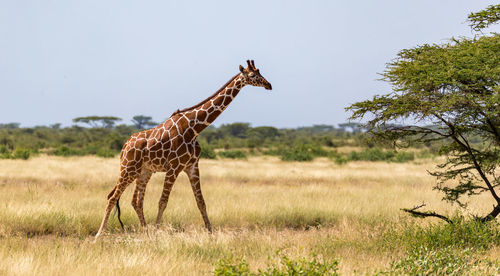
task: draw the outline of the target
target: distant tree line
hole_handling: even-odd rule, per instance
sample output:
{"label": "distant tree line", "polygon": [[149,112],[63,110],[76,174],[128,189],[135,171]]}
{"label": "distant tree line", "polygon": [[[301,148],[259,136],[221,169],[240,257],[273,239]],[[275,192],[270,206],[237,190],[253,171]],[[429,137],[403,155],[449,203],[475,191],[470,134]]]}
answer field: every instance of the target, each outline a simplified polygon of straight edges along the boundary
{"label": "distant tree line", "polygon": [[[337,127],[332,125],[315,125],[306,127],[290,128],[278,128],[270,126],[251,127],[250,123],[237,122],[229,124],[224,124],[218,127],[210,126],[199,135],[198,140],[202,147],[201,158],[222,158],[245,159],[250,155],[268,155],[277,156],[285,161],[310,161],[318,157],[324,157],[329,158],[339,164],[359,160],[372,161],[403,162],[412,161],[415,157],[414,152],[396,152],[392,143],[384,143],[372,139],[362,124],[352,122],[339,124]],[[95,155],[102,157],[112,157],[119,154],[123,145],[132,134],[158,125],[150,116],[138,115],[133,117],[130,124],[117,124],[123,119],[112,116],[92,116],[80,117],[73,119],[74,125],[67,127],[63,127],[58,123],[47,126],[21,127],[19,123],[12,123],[0,124],[0,158],[18,158],[27,159],[31,156],[40,153],[59,156],[72,156]],[[422,143],[415,143],[411,146],[418,151],[421,157],[430,157],[436,155],[439,145],[430,142]],[[351,152],[337,152],[338,147],[352,147]]]}
{"label": "distant tree line", "polygon": [[[309,127],[289,128],[277,128],[269,126],[252,127],[249,123],[239,123],[224,124],[219,127],[211,126],[201,133],[198,139],[203,147],[203,158],[214,158],[218,155],[224,158],[245,158],[249,154],[258,154],[283,155],[282,159],[305,161],[318,156],[326,156],[326,153],[340,146],[367,147],[375,146],[366,137],[362,136],[363,130],[360,124],[354,123],[341,124],[337,127],[330,125],[314,125]],[[118,124],[123,119],[112,116],[90,116],[73,118],[74,125],[67,127],[63,127],[58,123],[47,126],[21,127],[19,123],[10,123],[0,124],[0,157],[7,158],[27,158],[33,154],[43,153],[64,156],[93,154],[104,157],[109,157],[117,155],[126,141],[132,134],[158,125],[150,116],[138,115],[133,117],[130,124]],[[296,151],[305,152],[305,156],[294,157]]]}

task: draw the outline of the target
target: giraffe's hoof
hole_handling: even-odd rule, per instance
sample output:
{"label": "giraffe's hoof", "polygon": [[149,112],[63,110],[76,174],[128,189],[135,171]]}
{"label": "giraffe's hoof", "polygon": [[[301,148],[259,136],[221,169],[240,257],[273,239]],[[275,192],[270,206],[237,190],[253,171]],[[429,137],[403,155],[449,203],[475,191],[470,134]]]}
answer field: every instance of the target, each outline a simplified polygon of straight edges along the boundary
{"label": "giraffe's hoof", "polygon": [[105,232],[102,230],[101,230],[95,235],[94,239],[94,243],[101,237],[102,237]]}

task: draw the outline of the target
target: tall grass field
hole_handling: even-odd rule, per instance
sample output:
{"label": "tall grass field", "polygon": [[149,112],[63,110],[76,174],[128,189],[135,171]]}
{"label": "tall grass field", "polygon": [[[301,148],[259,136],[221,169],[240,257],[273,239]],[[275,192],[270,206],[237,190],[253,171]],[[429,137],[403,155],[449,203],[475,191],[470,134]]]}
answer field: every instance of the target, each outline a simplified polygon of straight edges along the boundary
{"label": "tall grass field", "polygon": [[[202,189],[215,233],[207,234],[186,175],[181,174],[175,184],[161,226],[153,227],[163,183],[163,174],[156,173],[148,184],[144,205],[146,220],[151,226],[142,230],[135,212],[130,204],[133,188],[129,187],[120,200],[125,231],[121,229],[115,214],[111,215],[106,234],[94,243],[94,237],[103,215],[108,192],[113,188],[118,174],[119,158],[41,156],[26,160],[0,159],[0,275],[225,275],[282,273],[301,269],[319,274],[364,275],[401,275],[452,274],[495,275],[500,274],[500,234],[497,222],[479,224],[467,220],[450,225],[435,218],[421,219],[410,217],[399,209],[425,203],[429,208],[456,217],[470,215],[441,200],[441,194],[432,190],[435,180],[426,173],[436,162],[430,159],[419,159],[406,163],[354,161],[341,165],[327,158],[319,158],[311,162],[286,162],[272,156],[250,157],[246,159],[202,159],[200,165]],[[489,211],[493,203],[486,193],[469,202],[469,212],[483,214]]]}

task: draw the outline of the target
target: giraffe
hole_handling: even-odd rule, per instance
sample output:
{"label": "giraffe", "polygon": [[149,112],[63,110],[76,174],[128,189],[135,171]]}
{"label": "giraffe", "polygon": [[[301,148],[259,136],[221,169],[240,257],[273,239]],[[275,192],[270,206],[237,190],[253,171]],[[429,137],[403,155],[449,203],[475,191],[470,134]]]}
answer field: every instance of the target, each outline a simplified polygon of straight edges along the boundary
{"label": "giraffe", "polygon": [[198,162],[200,157],[201,149],[196,139],[199,133],[207,127],[224,111],[234,98],[245,85],[257,86],[272,90],[271,84],[263,77],[255,66],[253,60],[247,60],[248,67],[239,66],[240,72],[233,77],[222,87],[212,95],[198,104],[185,109],[176,111],[164,122],[156,127],[133,134],[122,148],[120,160],[120,174],[115,186],[107,197],[107,205],[102,222],[95,238],[97,239],[103,232],[110,214],[116,203],[119,212],[119,199],[127,186],[136,181],[132,199],[132,205],[136,212],[142,227],[146,226],[143,211],[143,202],[147,183],[154,172],[165,172],[164,186],[159,202],[156,224],[159,225],[166,207],[172,187],[179,173],[183,171],[188,175],[198,208],[201,213],[206,228],[211,234],[212,230],[211,224],[207,215],[206,207],[201,190]]}

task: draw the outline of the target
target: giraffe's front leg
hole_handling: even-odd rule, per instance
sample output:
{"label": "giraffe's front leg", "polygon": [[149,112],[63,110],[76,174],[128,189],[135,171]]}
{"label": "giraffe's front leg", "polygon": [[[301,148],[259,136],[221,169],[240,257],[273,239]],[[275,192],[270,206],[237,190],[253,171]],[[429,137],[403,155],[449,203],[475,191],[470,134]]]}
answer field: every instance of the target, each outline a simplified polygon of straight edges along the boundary
{"label": "giraffe's front leg", "polygon": [[206,205],[202,194],[200,183],[199,170],[198,165],[198,161],[197,161],[190,167],[186,168],[185,172],[186,172],[188,176],[195,196],[197,204],[203,218],[205,225],[205,226],[210,233],[212,233],[212,227],[208,217],[206,209]]}
{"label": "giraffe's front leg", "polygon": [[167,205],[170,193],[174,183],[177,177],[181,170],[177,170],[171,169],[169,170],[168,170],[165,177],[163,190],[159,202],[159,207],[156,222],[157,227],[161,222],[163,213]]}

